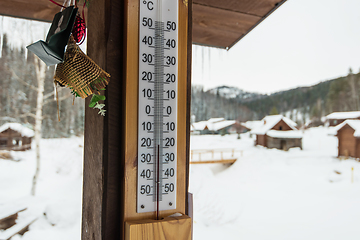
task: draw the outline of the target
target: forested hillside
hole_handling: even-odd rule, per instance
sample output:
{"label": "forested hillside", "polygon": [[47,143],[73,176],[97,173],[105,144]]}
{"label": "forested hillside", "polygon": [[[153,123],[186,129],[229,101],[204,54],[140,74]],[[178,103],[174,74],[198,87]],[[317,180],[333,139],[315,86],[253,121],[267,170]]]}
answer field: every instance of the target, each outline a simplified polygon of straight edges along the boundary
{"label": "forested hillside", "polygon": [[227,119],[236,119],[240,121],[244,121],[254,118],[254,113],[245,106],[240,104],[238,98],[229,98],[220,95],[219,91],[215,91],[215,94],[210,91],[204,91],[202,86],[192,86],[191,98],[191,112],[194,117],[195,115],[195,121],[206,120],[213,117],[223,117]]}
{"label": "forested hillside", "polygon": [[353,111],[360,110],[360,102],[359,98],[360,90],[360,74],[353,74],[351,68],[348,75],[338,78],[322,82],[310,87],[301,87],[268,95],[264,95],[253,93],[247,93],[239,89],[223,86],[204,92],[201,86],[192,86],[192,113],[195,117],[196,121],[204,120],[213,117],[223,117],[229,119],[237,119],[242,121],[251,120],[258,120],[269,114],[282,114],[286,115],[298,123],[303,124],[310,120],[315,121],[320,121],[321,117],[335,111]]}

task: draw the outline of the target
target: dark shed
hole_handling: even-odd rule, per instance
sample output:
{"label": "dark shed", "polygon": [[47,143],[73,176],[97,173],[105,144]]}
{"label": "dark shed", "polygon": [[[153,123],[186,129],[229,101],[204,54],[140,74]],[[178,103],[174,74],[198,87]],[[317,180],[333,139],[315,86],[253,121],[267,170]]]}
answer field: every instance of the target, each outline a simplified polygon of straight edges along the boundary
{"label": "dark shed", "polygon": [[342,123],[336,127],[336,132],[337,132],[336,136],[338,137],[338,156],[352,157],[356,158],[360,158],[360,120],[347,120]]}
{"label": "dark shed", "polygon": [[6,123],[0,127],[0,150],[7,150],[22,151],[26,150],[31,149],[31,142],[34,135],[34,131],[26,127],[25,127],[18,123]]}

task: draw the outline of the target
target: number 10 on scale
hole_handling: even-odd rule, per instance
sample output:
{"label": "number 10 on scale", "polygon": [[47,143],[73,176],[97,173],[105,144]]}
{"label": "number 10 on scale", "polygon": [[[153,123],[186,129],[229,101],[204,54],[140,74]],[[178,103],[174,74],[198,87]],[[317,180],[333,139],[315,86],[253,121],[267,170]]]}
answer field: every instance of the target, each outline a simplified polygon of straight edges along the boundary
{"label": "number 10 on scale", "polygon": [[177,142],[177,96],[178,74],[178,0],[140,0],[139,29],[139,87],[138,98],[139,102],[138,107],[138,163],[137,186],[137,213],[168,210],[176,208]]}

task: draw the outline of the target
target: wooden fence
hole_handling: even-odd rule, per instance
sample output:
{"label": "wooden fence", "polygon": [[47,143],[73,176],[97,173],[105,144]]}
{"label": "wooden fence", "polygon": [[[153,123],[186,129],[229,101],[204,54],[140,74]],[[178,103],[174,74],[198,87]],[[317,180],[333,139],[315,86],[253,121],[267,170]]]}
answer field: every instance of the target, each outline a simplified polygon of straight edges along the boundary
{"label": "wooden fence", "polygon": [[195,150],[191,150],[190,163],[191,164],[197,164],[216,163],[231,164],[235,162],[239,156],[242,156],[243,152],[242,150],[228,149],[193,149]]}

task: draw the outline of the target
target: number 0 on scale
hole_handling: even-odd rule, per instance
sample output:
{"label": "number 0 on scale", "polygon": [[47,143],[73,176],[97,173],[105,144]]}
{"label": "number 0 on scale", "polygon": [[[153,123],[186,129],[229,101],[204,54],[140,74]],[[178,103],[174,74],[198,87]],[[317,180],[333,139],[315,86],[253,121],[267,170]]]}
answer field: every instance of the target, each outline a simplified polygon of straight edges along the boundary
{"label": "number 0 on scale", "polygon": [[138,107],[138,163],[137,186],[137,212],[140,213],[176,209],[176,186],[177,164],[177,101],[178,71],[178,0],[140,0],[139,29],[139,87],[138,98],[139,102]]}

